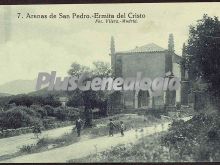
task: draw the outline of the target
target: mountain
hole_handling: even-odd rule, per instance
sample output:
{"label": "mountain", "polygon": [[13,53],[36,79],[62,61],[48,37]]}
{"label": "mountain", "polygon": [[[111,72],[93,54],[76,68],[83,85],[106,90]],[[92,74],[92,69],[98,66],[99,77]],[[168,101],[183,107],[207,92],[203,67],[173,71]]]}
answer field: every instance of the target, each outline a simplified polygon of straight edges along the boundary
{"label": "mountain", "polygon": [[4,97],[11,96],[11,94],[5,93],[0,93],[0,97]]}
{"label": "mountain", "polygon": [[34,91],[27,94],[30,96],[44,96],[51,95],[59,97],[63,96],[67,96],[68,94],[68,92],[66,91],[59,91],[51,90],[53,91],[48,91],[47,87],[46,87],[44,88],[43,88],[37,91]]}
{"label": "mountain", "polygon": [[11,95],[22,94],[27,93],[35,91],[36,80],[16,80],[0,85],[0,93],[13,94]]}

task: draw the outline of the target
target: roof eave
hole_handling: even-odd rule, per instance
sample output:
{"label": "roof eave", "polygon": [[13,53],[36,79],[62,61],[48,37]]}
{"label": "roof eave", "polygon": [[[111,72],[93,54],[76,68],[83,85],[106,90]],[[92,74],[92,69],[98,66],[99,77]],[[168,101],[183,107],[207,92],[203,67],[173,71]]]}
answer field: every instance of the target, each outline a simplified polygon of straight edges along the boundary
{"label": "roof eave", "polygon": [[140,52],[118,52],[114,53],[119,55],[122,54],[130,54],[143,53],[160,53],[167,52],[167,50],[162,50],[164,51],[154,51]]}

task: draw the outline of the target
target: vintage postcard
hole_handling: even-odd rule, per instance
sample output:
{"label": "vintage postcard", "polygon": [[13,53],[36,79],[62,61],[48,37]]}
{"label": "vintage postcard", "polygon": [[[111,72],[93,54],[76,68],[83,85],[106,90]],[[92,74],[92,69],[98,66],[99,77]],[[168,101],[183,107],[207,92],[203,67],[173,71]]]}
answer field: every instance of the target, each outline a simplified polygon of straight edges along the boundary
{"label": "vintage postcard", "polygon": [[193,3],[134,3],[84,4],[0,5],[0,150],[0,163],[107,163],[118,162],[122,163],[131,162],[220,162],[220,17],[220,2],[214,2]]}

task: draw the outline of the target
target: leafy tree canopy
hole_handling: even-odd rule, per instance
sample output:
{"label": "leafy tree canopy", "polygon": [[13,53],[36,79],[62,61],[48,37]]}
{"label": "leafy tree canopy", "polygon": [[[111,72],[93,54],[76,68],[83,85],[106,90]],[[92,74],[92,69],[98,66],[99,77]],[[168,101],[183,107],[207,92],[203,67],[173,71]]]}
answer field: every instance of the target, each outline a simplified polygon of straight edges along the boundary
{"label": "leafy tree canopy", "polygon": [[190,26],[188,44],[186,47],[186,53],[188,54],[186,62],[187,66],[187,68],[189,71],[189,78],[192,80],[196,80],[199,78],[203,80],[209,84],[210,86],[210,90],[214,92],[217,92],[220,97],[220,22],[218,18],[219,17],[209,17],[209,16],[205,14],[201,20],[198,20],[196,25],[192,26]]}

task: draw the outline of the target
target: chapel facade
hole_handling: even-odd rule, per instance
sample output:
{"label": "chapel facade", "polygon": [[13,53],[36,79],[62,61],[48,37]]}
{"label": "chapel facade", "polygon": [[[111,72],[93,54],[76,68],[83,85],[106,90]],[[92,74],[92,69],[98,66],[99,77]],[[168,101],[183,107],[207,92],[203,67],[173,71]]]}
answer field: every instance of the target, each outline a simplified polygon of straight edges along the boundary
{"label": "chapel facade", "polygon": [[178,103],[186,105],[188,104],[188,83],[186,75],[187,74],[182,64],[184,56],[184,48],[182,56],[176,55],[174,48],[174,39],[171,33],[168,40],[168,48],[166,49],[161,47],[154,43],[150,43],[127,51],[115,51],[115,42],[113,36],[111,39],[110,53],[111,59],[111,65],[114,77],[121,77],[124,79],[130,77],[136,77],[137,73],[140,72],[142,77],[147,77],[153,79],[157,77],[165,77],[167,72],[171,73],[170,77],[174,76],[180,78],[181,82],[181,86],[178,90],[172,91],[167,90],[155,95],[151,90],[144,91],[140,90],[122,91],[121,90],[120,95],[116,98],[124,108],[164,108],[165,106],[170,107],[174,106]]}

